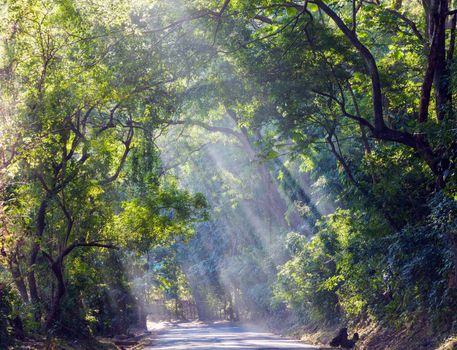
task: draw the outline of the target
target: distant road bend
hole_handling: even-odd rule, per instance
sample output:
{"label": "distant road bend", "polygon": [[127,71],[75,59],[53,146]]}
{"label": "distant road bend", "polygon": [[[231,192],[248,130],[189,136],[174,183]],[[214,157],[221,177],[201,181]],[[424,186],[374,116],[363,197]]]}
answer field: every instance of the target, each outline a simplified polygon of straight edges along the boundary
{"label": "distant road bend", "polygon": [[288,349],[305,349],[309,350],[314,349],[319,349],[319,347],[311,345],[307,345],[294,340],[279,337],[270,333],[254,330],[240,326],[223,323],[209,325],[196,322],[188,322],[190,323],[169,324],[161,330],[153,346],[147,347],[148,350],[183,350],[187,349],[208,350],[213,350],[222,349],[226,350],[257,349],[267,350]]}

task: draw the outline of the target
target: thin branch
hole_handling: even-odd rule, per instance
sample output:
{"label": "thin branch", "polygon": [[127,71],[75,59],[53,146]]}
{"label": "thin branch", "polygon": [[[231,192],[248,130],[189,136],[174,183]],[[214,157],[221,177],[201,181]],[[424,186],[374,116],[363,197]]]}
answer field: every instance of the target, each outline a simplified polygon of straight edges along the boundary
{"label": "thin branch", "polygon": [[241,132],[239,132],[227,127],[212,126],[199,121],[191,120],[193,121],[185,120],[187,121],[180,120],[176,121],[173,121],[169,124],[182,125],[187,125],[198,126],[212,132],[217,132],[233,136],[238,139],[238,140],[249,154],[249,158],[252,160],[255,159],[255,155],[249,142],[246,135]]}
{"label": "thin branch", "polygon": [[209,131],[232,135],[238,138],[240,137],[241,133],[238,132],[228,127],[212,126],[202,122],[194,120],[178,120],[174,121],[170,121],[170,125],[183,125],[198,126],[203,128]]}
{"label": "thin branch", "polygon": [[273,20],[268,17],[258,14],[253,17],[253,18],[265,23],[269,24],[273,24],[274,23]]}
{"label": "thin branch", "polygon": [[131,149],[131,143],[133,139],[134,133],[134,129],[132,125],[132,123],[128,132],[126,140],[124,141],[123,142],[125,148],[122,156],[118,166],[114,174],[111,176],[101,181],[100,184],[105,185],[114,181],[117,179],[126,161],[128,155]]}
{"label": "thin branch", "polygon": [[163,27],[142,31],[142,33],[153,33],[165,31],[172,28],[184,23],[197,19],[202,18],[207,16],[218,17],[219,13],[214,11],[208,10],[200,10],[202,11],[198,11],[193,14],[186,16],[183,17]]}
{"label": "thin branch", "polygon": [[231,0],[225,0],[223,5],[220,11],[219,12],[219,17],[221,17],[227,8]]}
{"label": "thin branch", "polygon": [[385,9],[385,11],[402,20],[412,31],[422,44],[426,50],[427,48],[428,50],[428,43],[419,30],[414,22],[403,14],[395,10],[391,9]]}
{"label": "thin branch", "polygon": [[344,103],[339,100],[334,96],[330,94],[314,90],[311,91],[315,93],[315,94],[329,98],[338,104],[344,116],[354,120],[367,127],[372,131],[376,130],[375,129],[373,125],[367,120],[363,118],[350,114],[346,109]]}
{"label": "thin branch", "polygon": [[109,249],[118,249],[120,248],[112,244],[106,243],[102,243],[99,241],[94,241],[92,242],[75,242],[69,246],[64,250],[59,258],[63,260],[63,258],[72,252],[75,248],[82,247],[97,247]]}
{"label": "thin branch", "polygon": [[112,128],[115,126],[114,123],[114,115],[117,110],[120,106],[121,103],[119,102],[110,110],[109,114],[109,118],[108,122],[97,131],[97,135],[98,137],[101,133],[110,128]]}

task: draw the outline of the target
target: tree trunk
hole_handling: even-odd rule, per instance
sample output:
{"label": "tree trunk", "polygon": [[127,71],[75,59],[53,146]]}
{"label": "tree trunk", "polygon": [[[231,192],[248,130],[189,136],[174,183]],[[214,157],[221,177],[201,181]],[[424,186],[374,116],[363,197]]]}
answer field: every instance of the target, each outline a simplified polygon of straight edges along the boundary
{"label": "tree trunk", "polygon": [[14,254],[9,262],[9,268],[13,278],[16,286],[19,292],[24,303],[28,303],[29,301],[27,290],[23,276],[23,275],[19,267],[19,264],[17,260],[16,254]]}
{"label": "tree trunk", "polygon": [[197,288],[193,288],[192,293],[193,296],[195,301],[197,312],[198,319],[201,321],[206,321],[211,319],[211,314],[208,308],[206,300],[204,299],[197,287]]}
{"label": "tree trunk", "polygon": [[438,120],[443,120],[446,116],[449,103],[449,97],[448,90],[449,86],[447,82],[446,51],[446,35],[445,31],[446,27],[446,21],[448,14],[448,0],[435,0],[431,3],[436,3],[436,7],[431,14],[433,18],[433,26],[434,30],[432,34],[436,39],[435,56],[436,62],[433,80],[435,88],[436,110]]}
{"label": "tree trunk", "polygon": [[55,277],[57,281],[57,285],[55,293],[54,293],[50,311],[47,318],[45,325],[45,329],[48,331],[54,326],[60,315],[61,310],[60,308],[62,300],[65,294],[66,289],[65,284],[63,273],[63,268],[61,260],[56,262],[52,263],[51,267]]}
{"label": "tree trunk", "polygon": [[[40,300],[35,276],[34,267],[40,248],[40,242],[35,241],[32,246],[29,263],[30,270],[28,274],[28,281],[30,292],[30,298],[33,303],[38,303]],[[35,235],[37,240],[42,237],[46,226],[45,220],[47,205],[47,198],[43,199],[39,208],[36,221],[36,228]]]}
{"label": "tree trunk", "polygon": [[141,304],[137,306],[138,312],[138,327],[142,328],[143,329],[147,329],[147,313],[143,305]]}
{"label": "tree trunk", "polygon": [[[457,18],[457,14],[453,14],[452,16],[451,23],[451,31],[450,35],[448,51],[446,60],[446,64],[447,72],[449,73],[450,68],[453,61],[454,54],[456,42],[456,34]],[[452,90],[448,83],[448,90],[447,92],[448,96],[447,96],[449,108],[449,114],[453,119],[454,115],[453,104],[452,94]]]}

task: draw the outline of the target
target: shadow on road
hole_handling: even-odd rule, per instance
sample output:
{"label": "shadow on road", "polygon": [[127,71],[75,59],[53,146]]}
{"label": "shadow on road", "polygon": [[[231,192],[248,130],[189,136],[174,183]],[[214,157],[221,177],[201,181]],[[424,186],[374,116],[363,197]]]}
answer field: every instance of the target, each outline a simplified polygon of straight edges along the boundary
{"label": "shadow on road", "polygon": [[153,346],[146,348],[150,350],[169,350],[173,349],[178,350],[190,349],[207,350],[219,349],[229,350],[250,349],[277,350],[281,349],[304,350],[319,349],[319,347],[304,344],[297,341],[274,335],[270,333],[254,330],[240,326],[225,323],[219,324],[206,324],[195,322],[186,323],[169,324],[159,331],[158,337]]}

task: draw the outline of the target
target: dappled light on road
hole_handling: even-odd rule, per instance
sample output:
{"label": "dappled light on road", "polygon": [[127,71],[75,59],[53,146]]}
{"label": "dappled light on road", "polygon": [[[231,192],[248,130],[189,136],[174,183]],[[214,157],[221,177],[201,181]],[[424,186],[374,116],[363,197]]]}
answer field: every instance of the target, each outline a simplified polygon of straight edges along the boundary
{"label": "dappled light on road", "polygon": [[195,322],[189,323],[171,324],[160,332],[154,346],[148,347],[149,350],[172,350],[197,349],[201,350],[220,349],[228,350],[233,349],[261,349],[265,350],[282,349],[319,349],[316,346],[308,345],[289,339],[280,337],[266,332],[256,331],[240,326],[235,326],[231,324],[217,324],[209,325]]}

